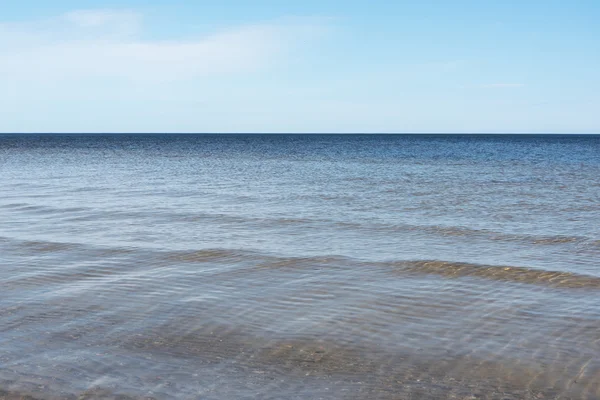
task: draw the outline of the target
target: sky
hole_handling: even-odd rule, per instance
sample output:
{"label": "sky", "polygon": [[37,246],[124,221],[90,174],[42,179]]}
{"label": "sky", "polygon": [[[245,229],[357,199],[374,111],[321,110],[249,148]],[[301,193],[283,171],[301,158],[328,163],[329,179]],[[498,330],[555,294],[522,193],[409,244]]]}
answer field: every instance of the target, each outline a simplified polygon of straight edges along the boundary
{"label": "sky", "polygon": [[28,1],[0,0],[0,132],[199,132],[232,133],[253,132],[276,133],[600,133],[600,0],[470,0],[358,0],[193,0],[78,0]]}

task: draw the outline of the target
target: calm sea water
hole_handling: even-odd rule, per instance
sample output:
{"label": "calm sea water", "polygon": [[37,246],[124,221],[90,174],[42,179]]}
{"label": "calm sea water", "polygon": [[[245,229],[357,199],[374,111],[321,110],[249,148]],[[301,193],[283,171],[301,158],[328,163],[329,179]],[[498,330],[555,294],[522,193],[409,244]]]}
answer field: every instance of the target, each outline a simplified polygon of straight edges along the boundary
{"label": "calm sea water", "polygon": [[600,399],[600,136],[594,136],[238,135],[1,135],[0,146],[0,398],[51,398],[260,399],[551,398]]}

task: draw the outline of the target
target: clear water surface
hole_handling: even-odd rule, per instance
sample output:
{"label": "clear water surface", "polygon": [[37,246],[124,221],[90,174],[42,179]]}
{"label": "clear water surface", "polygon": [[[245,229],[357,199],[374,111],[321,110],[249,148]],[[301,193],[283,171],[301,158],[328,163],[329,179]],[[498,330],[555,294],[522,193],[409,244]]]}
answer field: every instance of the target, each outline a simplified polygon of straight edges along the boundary
{"label": "clear water surface", "polygon": [[38,398],[272,399],[537,398],[598,399],[600,394],[600,136],[309,135],[0,135],[0,399],[28,395]]}

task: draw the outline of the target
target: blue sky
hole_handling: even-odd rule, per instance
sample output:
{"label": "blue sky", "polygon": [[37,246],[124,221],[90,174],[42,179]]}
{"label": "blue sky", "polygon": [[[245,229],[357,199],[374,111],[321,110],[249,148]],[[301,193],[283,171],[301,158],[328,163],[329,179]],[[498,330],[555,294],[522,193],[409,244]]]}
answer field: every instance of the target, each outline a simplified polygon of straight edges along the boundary
{"label": "blue sky", "polygon": [[263,0],[176,1],[156,0],[86,1],[80,0],[28,1],[0,0],[0,132],[337,132],[600,133],[600,0],[443,1]]}

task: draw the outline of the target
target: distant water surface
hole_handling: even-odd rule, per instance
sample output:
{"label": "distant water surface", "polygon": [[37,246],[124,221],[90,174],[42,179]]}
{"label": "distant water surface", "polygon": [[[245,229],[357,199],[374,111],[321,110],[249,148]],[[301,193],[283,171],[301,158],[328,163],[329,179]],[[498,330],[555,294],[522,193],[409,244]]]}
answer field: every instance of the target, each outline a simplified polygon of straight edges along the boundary
{"label": "distant water surface", "polygon": [[407,398],[600,399],[600,136],[509,135],[0,135],[0,399],[29,395],[39,399],[80,398],[231,399],[402,399]]}

